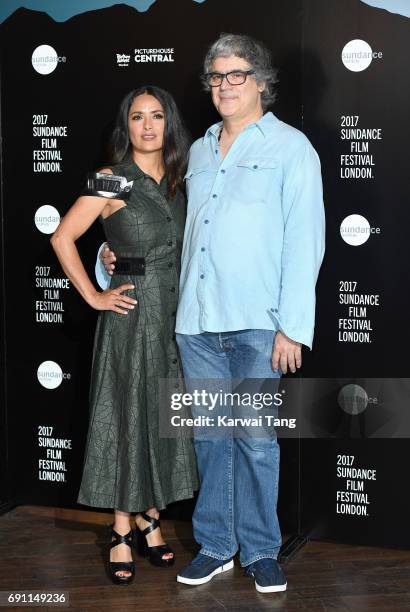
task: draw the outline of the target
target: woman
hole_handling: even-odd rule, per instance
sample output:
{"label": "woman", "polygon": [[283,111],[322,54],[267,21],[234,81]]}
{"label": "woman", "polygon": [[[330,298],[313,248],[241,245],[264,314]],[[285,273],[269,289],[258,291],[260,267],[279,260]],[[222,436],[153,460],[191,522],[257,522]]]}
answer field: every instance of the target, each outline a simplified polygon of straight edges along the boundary
{"label": "woman", "polygon": [[[164,566],[173,564],[174,554],[161,537],[158,512],[169,503],[192,496],[198,485],[193,447],[189,438],[160,439],[158,431],[159,395],[159,379],[177,379],[174,386],[181,385],[180,367],[174,333],[181,249],[185,216],[185,200],[181,190],[188,148],[188,140],[175,103],[170,94],[155,86],[144,86],[129,93],[122,101],[112,139],[112,165],[89,176],[86,189],[65,216],[50,241],[67,276],[90,306],[100,311],[95,338],[91,385],[91,411],[83,474],[78,501],[85,505],[114,508],[115,516],[110,547],[110,573],[114,583],[125,584],[132,580],[135,570],[132,554],[133,532],[130,528],[130,513],[135,511],[140,550],[155,565]],[[98,292],[88,277],[74,243],[89,227],[99,215],[102,219],[106,236],[117,255],[116,270],[108,290]]]}

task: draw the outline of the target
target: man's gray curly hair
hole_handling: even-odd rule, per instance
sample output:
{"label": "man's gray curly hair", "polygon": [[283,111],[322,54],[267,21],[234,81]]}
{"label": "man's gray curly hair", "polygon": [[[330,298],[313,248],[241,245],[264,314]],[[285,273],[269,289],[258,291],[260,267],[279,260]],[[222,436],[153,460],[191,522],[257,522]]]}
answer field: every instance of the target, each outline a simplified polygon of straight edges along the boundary
{"label": "man's gray curly hair", "polygon": [[207,73],[211,72],[214,60],[219,57],[229,57],[231,54],[237,56],[247,61],[255,72],[255,77],[258,83],[265,83],[265,88],[261,95],[261,99],[263,110],[265,110],[272,105],[276,98],[276,94],[274,86],[278,81],[277,77],[278,71],[272,67],[270,53],[264,44],[247,35],[239,34],[221,33],[219,38],[209,47],[204,60],[204,73],[202,80],[205,90],[210,92],[210,88],[204,76]]}

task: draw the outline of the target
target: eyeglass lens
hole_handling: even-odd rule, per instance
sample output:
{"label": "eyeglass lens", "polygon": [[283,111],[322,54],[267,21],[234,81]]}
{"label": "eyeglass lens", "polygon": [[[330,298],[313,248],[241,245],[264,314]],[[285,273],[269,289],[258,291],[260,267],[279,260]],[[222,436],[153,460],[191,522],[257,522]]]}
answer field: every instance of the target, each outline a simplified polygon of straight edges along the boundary
{"label": "eyeglass lens", "polygon": [[248,72],[242,71],[233,71],[225,74],[221,73],[211,73],[208,77],[208,81],[211,86],[217,86],[221,85],[222,81],[226,77],[228,83],[232,85],[238,85],[244,83],[247,77]]}

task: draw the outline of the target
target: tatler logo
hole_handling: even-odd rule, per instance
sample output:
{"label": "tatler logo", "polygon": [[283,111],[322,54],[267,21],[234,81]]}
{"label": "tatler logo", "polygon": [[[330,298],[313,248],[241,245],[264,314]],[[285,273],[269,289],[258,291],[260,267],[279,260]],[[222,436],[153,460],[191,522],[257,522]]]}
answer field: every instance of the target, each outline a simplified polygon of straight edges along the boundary
{"label": "tatler logo", "polygon": [[37,377],[40,384],[44,387],[48,389],[54,389],[58,387],[61,383],[63,379],[71,380],[71,374],[67,373],[63,373],[62,369],[56,362],[47,360],[41,363],[37,371]]}
{"label": "tatler logo", "polygon": [[373,59],[381,59],[383,56],[382,52],[378,51],[373,51],[370,45],[366,41],[359,39],[354,39],[347,43],[344,47],[341,54],[341,58],[344,65],[348,70],[355,72],[359,72],[368,68]]}
{"label": "tatler logo", "polygon": [[117,61],[117,65],[121,67],[125,67],[129,66],[131,56],[126,54],[121,54],[117,53],[116,55]]}
{"label": "tatler logo", "polygon": [[340,228],[340,233],[343,240],[348,244],[354,246],[359,246],[365,243],[369,238],[371,234],[380,234],[382,230],[378,227],[371,227],[367,219],[359,214],[351,214],[342,221]]}
{"label": "tatler logo", "polygon": [[47,75],[53,72],[56,68],[59,63],[66,63],[66,56],[59,57],[55,49],[49,45],[39,45],[34,51],[32,55],[32,66],[38,73],[43,75]]}
{"label": "tatler logo", "polygon": [[50,234],[54,233],[60,222],[60,215],[58,211],[55,207],[48,205],[42,205],[36,212],[34,218],[35,225],[39,231],[45,234]]}

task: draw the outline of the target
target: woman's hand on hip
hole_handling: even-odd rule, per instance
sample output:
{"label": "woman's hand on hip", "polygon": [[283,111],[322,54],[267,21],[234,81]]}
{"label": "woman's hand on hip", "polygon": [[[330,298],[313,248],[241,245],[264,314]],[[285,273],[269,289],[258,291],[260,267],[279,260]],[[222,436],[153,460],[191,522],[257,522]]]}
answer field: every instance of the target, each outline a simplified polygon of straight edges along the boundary
{"label": "woman's hand on hip", "polygon": [[97,292],[96,294],[90,302],[90,305],[97,310],[111,310],[119,314],[127,315],[129,310],[133,310],[138,301],[121,293],[124,291],[134,289],[134,285],[127,283],[129,284],[124,284],[114,289],[111,288],[101,292]]}

